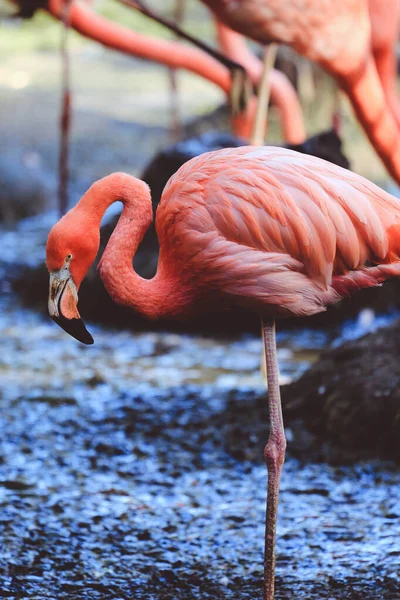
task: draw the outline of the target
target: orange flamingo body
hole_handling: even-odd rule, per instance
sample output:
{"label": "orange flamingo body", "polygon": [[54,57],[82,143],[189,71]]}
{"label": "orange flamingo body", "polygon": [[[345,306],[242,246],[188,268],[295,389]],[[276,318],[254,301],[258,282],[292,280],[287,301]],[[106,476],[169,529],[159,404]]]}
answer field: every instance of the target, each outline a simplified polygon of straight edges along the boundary
{"label": "orange flamingo body", "polygon": [[356,114],[371,142],[392,176],[400,184],[400,130],[387,102],[377,70],[371,47],[371,31],[367,0],[326,0],[322,6],[320,0],[307,0],[301,2],[291,0],[203,0],[213,11],[220,20],[233,29],[261,43],[267,43],[273,41],[290,45],[299,53],[316,62],[331,74],[348,96]]}
{"label": "orange flamingo body", "polygon": [[377,285],[388,278],[400,275],[400,202],[362,177],[317,158],[278,148],[248,146],[206,153],[187,162],[169,180],[157,211],[156,227],[160,245],[158,270],[153,279],[145,280],[133,270],[132,259],[152,220],[152,208],[149,188],[144,182],[123,173],[113,174],[93,184],[78,203],[51,230],[46,248],[47,266],[50,272],[49,313],[64,329],[85,343],[94,342],[80,319],[77,307],[79,287],[98,251],[100,223],[107,208],[118,199],[124,203],[123,212],[104,252],[99,267],[106,288],[114,300],[150,318],[188,316],[213,309],[226,310],[237,304],[257,313],[262,318],[267,370],[270,432],[264,455],[268,470],[264,599],[272,600],[274,596],[275,540],[280,477],[286,448],[279,389],[274,319],[290,316],[306,316],[325,310],[326,306],[360,289]]}

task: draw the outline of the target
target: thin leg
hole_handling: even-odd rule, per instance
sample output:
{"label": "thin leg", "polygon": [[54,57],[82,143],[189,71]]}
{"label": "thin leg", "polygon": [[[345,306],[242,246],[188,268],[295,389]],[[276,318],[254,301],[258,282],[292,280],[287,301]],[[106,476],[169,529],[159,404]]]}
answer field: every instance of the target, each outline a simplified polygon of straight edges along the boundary
{"label": "thin leg", "polygon": [[336,87],[334,94],[334,101],[332,117],[332,128],[339,136],[342,129],[342,122],[343,120],[342,115],[342,108],[341,110],[342,102],[342,98],[341,97],[342,93],[340,88]]}
{"label": "thin leg", "polygon": [[[169,71],[170,91],[171,105],[171,122],[172,142],[178,142],[182,135],[182,125],[180,115],[179,95],[178,86],[178,76],[176,68],[170,68]],[[181,27],[184,17],[185,7],[185,0],[175,0],[175,7],[173,16],[175,23],[178,27]]]}
{"label": "thin leg", "polygon": [[58,176],[58,205],[60,218],[67,212],[68,200],[69,160],[70,120],[71,122],[71,102],[70,79],[70,61],[68,49],[68,36],[70,24],[70,11],[72,0],[66,0],[63,6],[62,18],[63,24],[63,33],[61,43],[62,85],[62,99],[61,104],[60,127],[59,163]]}
{"label": "thin leg", "polygon": [[259,83],[258,96],[258,101],[251,139],[251,143],[255,145],[263,145],[264,141],[268,111],[268,107],[270,94],[269,79],[269,73],[274,65],[278,48],[278,45],[273,43],[266,47],[264,51],[263,68],[261,79]]}
{"label": "thin leg", "polygon": [[277,513],[279,493],[280,478],[285,456],[286,442],[283,423],[279,384],[279,373],[276,350],[275,321],[262,322],[265,358],[267,373],[270,431],[267,445],[264,450],[264,456],[268,472],[268,482],[265,539],[264,568],[264,600],[273,600],[274,594],[275,550]]}

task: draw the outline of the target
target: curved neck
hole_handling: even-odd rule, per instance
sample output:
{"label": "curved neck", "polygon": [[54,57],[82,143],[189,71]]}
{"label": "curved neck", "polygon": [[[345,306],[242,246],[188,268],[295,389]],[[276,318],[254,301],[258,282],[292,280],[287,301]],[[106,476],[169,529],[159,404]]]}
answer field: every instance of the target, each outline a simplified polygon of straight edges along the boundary
{"label": "curved neck", "polygon": [[262,73],[263,67],[262,62],[248,47],[245,39],[242,35],[231,29],[217,19],[215,21],[219,45],[228,57],[244,66],[249,76],[254,84],[258,84]]}
{"label": "curved neck", "polygon": [[[83,4],[74,2],[70,7],[69,19],[71,27],[86,37],[100,43],[105,46],[132,56],[139,57],[152,61],[160,63],[172,68],[182,68],[193,72],[217,85],[226,93],[230,93],[231,81],[229,70],[223,65],[200,49],[191,47],[172,40],[164,40],[134,32],[123,26],[112,22],[98,14]],[[61,20],[63,9],[63,0],[49,0],[47,10],[55,17]]]}
{"label": "curved neck", "polygon": [[373,147],[385,165],[388,171],[395,181],[400,185],[400,129],[392,113],[388,107],[373,57],[369,55],[368,60],[360,71],[356,75],[343,77],[336,75],[337,80],[348,96],[358,119],[366,132]]}
{"label": "curved neck", "polygon": [[124,173],[115,173],[96,182],[81,199],[75,209],[78,213],[82,211],[91,217],[90,225],[99,228],[103,216],[108,207],[115,201],[121,201],[124,207],[115,229],[105,249],[98,268],[107,291],[114,301],[133,309],[150,318],[156,318],[180,312],[182,304],[182,293],[176,278],[160,261],[155,277],[149,280],[140,277],[133,269],[132,261],[139,245],[152,221],[152,208],[150,190],[144,182]]}

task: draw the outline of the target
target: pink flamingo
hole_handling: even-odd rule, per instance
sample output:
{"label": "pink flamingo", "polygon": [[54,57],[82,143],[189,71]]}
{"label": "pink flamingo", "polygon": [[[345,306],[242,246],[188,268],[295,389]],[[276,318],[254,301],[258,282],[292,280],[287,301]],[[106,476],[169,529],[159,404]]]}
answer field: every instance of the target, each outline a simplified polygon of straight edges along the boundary
{"label": "pink flamingo", "polygon": [[[105,46],[132,56],[139,57],[165,65],[172,68],[181,68],[192,72],[206,79],[221,88],[228,96],[231,92],[232,82],[229,69],[201,50],[173,41],[162,40],[134,32],[97,14],[86,5],[74,2],[70,7],[70,26],[84,36],[100,43]],[[291,144],[303,143],[305,136],[305,130],[299,102],[295,91],[287,78],[276,70],[272,70],[269,76],[269,82],[271,90],[271,99],[278,107],[282,118],[283,136],[286,141]],[[250,102],[248,112],[233,117],[233,128],[236,135],[246,138],[250,136],[256,103],[254,97]],[[47,9],[56,19],[62,19],[63,7],[63,0],[50,0]]]}
{"label": "pink flamingo", "polygon": [[292,46],[296,51],[317,63],[333,76],[339,85],[346,93],[358,118],[376,151],[395,180],[400,184],[400,129],[388,105],[377,70],[371,47],[371,29],[368,8],[368,0],[325,0],[322,7],[320,0],[309,0],[302,2],[284,2],[280,0],[202,0],[215,14],[217,18],[233,29],[257,41],[265,44],[274,41]]}
{"label": "pink flamingo", "polygon": [[47,241],[46,260],[50,274],[49,313],[60,326],[84,343],[91,344],[93,339],[82,322],[77,307],[79,287],[98,251],[100,223],[107,208],[118,199],[124,203],[123,212],[104,252],[99,267],[105,287],[114,300],[150,318],[192,316],[212,309],[225,310],[238,305],[258,314],[262,320],[266,355],[270,430],[265,456],[268,472],[268,487],[265,547],[265,600],[272,600],[274,595],[275,540],[280,477],[286,448],[279,389],[275,334],[275,318],[312,315],[360,289],[378,285],[388,278],[400,276],[400,202],[362,177],[317,158],[278,148],[248,146],[206,153],[187,162],[169,180],[157,211],[156,227],[160,245],[158,270],[153,279],[145,280],[133,270],[132,261],[139,245],[152,221],[152,207],[149,189],[145,183],[126,174],[116,173],[94,183],[78,203],[52,228]]}

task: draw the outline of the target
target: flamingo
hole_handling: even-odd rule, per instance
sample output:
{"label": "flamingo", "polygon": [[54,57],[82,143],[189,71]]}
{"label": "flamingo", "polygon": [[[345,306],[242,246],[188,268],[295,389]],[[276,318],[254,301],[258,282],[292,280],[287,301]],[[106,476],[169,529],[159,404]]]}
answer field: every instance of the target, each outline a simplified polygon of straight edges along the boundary
{"label": "flamingo", "polygon": [[[89,6],[74,1],[70,6],[69,21],[71,27],[86,37],[100,43],[105,46],[132,56],[139,57],[165,65],[171,68],[181,68],[192,72],[215,84],[229,96],[232,88],[232,81],[229,69],[214,58],[198,48],[193,48],[176,41],[159,39],[132,31],[97,14]],[[270,70],[269,81],[272,101],[278,108],[282,119],[283,137],[289,144],[298,144],[303,142],[306,138],[303,118],[299,101],[296,93],[290,81],[281,73],[275,70]],[[247,113],[241,113],[233,117],[233,131],[240,137],[249,138],[256,107],[256,100],[252,97]],[[62,0],[50,0],[46,9],[54,18],[62,19],[64,4]]]}
{"label": "flamingo", "polygon": [[268,478],[264,571],[264,599],[273,600],[274,584],[276,525],[280,478],[286,446],[279,389],[274,320],[291,316],[302,317],[322,312],[330,305],[360,289],[378,285],[388,278],[400,276],[400,202],[362,177],[320,159],[282,148],[246,146],[215,151],[201,155],[184,164],[168,181],[157,211],[156,228],[160,245],[159,263],[155,276],[149,280],[141,278],[133,269],[132,260],[143,237],[152,222],[152,206],[149,188],[144,182],[124,173],[114,173],[94,183],[77,204],[50,230],[46,250],[46,262],[50,277],[48,309],[51,317],[65,330],[83,343],[90,344],[94,341],[83,323],[77,308],[79,287],[98,251],[100,223],[107,208],[118,199],[124,204],[123,212],[100,261],[99,268],[105,287],[115,302],[127,306],[151,319],[194,317],[211,309],[224,311],[238,305],[256,313],[262,320],[267,372],[270,433],[264,452]]}
{"label": "flamingo", "polygon": [[368,7],[368,0],[325,0],[322,7],[320,0],[309,0],[302,2],[275,0],[202,0],[215,14],[218,19],[233,29],[261,43],[277,42],[290,45],[298,52],[318,64],[334,77],[340,87],[347,94],[357,117],[375,149],[393,178],[400,184],[400,129],[388,105],[377,70],[371,47],[371,28]]}

